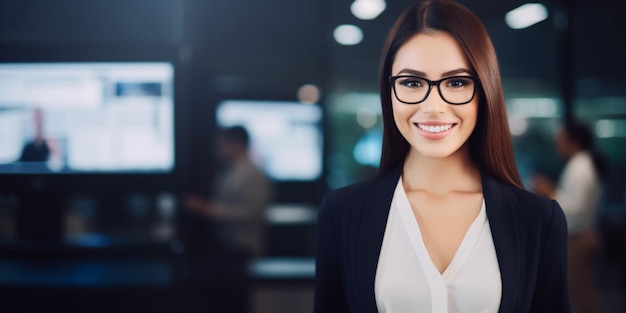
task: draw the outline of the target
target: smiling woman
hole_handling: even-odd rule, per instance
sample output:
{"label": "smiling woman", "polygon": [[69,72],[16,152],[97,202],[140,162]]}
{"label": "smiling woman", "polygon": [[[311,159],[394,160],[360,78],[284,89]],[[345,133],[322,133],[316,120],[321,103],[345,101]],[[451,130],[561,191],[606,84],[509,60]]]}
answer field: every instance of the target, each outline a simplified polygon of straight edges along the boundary
{"label": "smiling woman", "polygon": [[399,18],[389,34],[383,53],[380,76],[380,91],[383,116],[383,152],[378,176],[368,181],[330,192],[324,199],[319,213],[315,312],[438,312],[569,312],[566,279],[566,226],[563,212],[558,203],[523,190],[513,156],[497,59],[487,32],[476,16],[464,6],[449,0],[425,0],[410,6]]}

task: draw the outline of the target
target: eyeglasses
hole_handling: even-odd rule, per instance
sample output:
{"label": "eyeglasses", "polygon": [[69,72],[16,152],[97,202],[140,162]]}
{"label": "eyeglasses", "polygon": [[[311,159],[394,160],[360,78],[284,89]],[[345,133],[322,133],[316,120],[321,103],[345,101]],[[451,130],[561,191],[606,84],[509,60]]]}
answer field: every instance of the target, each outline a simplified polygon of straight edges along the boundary
{"label": "eyeglasses", "polygon": [[474,97],[476,90],[476,85],[480,83],[479,78],[470,76],[453,76],[444,78],[436,81],[432,81],[422,77],[407,75],[402,75],[398,76],[392,76],[388,78],[398,101],[408,104],[417,104],[426,100],[430,93],[432,86],[437,86],[439,94],[444,101],[453,105],[460,105],[470,103]]}

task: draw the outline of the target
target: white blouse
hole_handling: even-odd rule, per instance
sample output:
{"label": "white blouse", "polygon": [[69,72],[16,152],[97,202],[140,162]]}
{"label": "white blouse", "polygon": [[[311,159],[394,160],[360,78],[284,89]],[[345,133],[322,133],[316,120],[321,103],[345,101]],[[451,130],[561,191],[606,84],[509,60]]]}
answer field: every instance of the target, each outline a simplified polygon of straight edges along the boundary
{"label": "white blouse", "polygon": [[433,263],[424,244],[419,227],[412,210],[400,178],[393,197],[379,258],[375,281],[375,294],[378,311],[384,313],[424,312],[443,313],[483,313],[497,312],[500,304],[502,287],[499,267],[484,202],[478,215],[469,228],[447,269],[441,275]]}
{"label": "white blouse", "polygon": [[566,217],[569,235],[577,234],[593,228],[595,220],[595,215],[598,208],[602,190],[601,182],[594,167],[592,156],[587,151],[581,151],[572,156],[567,163],[560,178],[555,198],[563,210]]}

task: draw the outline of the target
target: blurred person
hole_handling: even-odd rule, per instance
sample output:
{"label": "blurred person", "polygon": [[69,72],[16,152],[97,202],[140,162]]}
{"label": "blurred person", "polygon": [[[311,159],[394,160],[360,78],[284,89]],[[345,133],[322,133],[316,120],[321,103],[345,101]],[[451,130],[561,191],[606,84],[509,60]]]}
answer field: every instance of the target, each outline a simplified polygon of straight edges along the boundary
{"label": "blurred person", "polygon": [[44,162],[48,161],[51,152],[51,148],[48,143],[46,138],[44,137],[43,124],[44,119],[43,112],[40,108],[36,108],[33,112],[33,123],[35,134],[33,139],[24,145],[19,160],[21,162]]}
{"label": "blurred person", "polygon": [[316,266],[315,312],[379,312],[384,313],[417,312],[569,312],[566,263],[567,234],[565,217],[557,202],[524,190],[515,165],[497,59],[490,38],[478,17],[464,6],[451,0],[428,0],[415,3],[405,10],[391,29],[384,47],[380,75],[380,89],[383,118],[383,151],[378,175],[373,179],[330,192],[323,199],[319,213]]}
{"label": "blurred person", "polygon": [[185,205],[192,210],[208,217],[215,221],[212,225],[216,228],[212,233],[216,235],[218,243],[233,251],[240,251],[252,256],[260,256],[264,253],[265,243],[265,211],[271,200],[272,190],[270,181],[251,161],[249,157],[249,135],[245,128],[237,125],[220,131],[217,137],[217,148],[221,171],[217,176],[212,199],[208,200],[199,196],[194,195],[186,196]]}
{"label": "blurred person", "polygon": [[63,167],[62,152],[57,141],[44,133],[44,111],[38,107],[33,110],[33,116],[34,138],[25,144],[18,160],[20,162],[34,162],[29,167],[33,169],[36,168],[43,171],[52,170],[58,171]]}
{"label": "blurred person", "polygon": [[605,158],[597,148],[592,131],[587,125],[576,121],[566,122],[557,134],[555,140],[558,153],[567,161],[557,185],[544,176],[538,175],[534,178],[533,187],[537,193],[555,199],[563,208],[568,226],[568,258],[569,270],[568,274],[570,293],[572,297],[572,305],[582,313],[597,312],[597,300],[594,288],[593,269],[593,263],[599,244],[598,234],[596,228],[596,216],[601,198],[603,182],[608,176],[608,164]]}

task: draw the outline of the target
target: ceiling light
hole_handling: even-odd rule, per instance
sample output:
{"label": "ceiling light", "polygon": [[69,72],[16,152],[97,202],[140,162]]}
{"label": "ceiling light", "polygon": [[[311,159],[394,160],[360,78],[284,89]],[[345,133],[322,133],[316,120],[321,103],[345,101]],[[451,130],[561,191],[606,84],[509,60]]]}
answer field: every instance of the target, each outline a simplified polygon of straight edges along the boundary
{"label": "ceiling light", "polygon": [[337,26],[334,32],[334,37],[336,41],[340,44],[345,45],[355,45],[361,42],[363,38],[363,33],[360,28],[354,25],[349,25],[345,24]]}
{"label": "ceiling light", "polygon": [[300,102],[305,103],[316,103],[319,101],[320,97],[320,91],[318,87],[314,85],[310,84],[305,84],[298,89],[297,93],[297,97]]}
{"label": "ceiling light", "polygon": [[374,19],[378,16],[385,10],[386,6],[386,2],[383,0],[357,0],[352,3],[350,9],[354,16],[360,19],[365,20],[370,20]]}
{"label": "ceiling light", "polygon": [[507,25],[513,29],[523,29],[535,24],[544,20],[548,17],[548,13],[546,8],[543,4],[537,3],[527,3],[515,9],[510,11],[506,14],[505,19]]}

